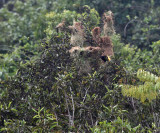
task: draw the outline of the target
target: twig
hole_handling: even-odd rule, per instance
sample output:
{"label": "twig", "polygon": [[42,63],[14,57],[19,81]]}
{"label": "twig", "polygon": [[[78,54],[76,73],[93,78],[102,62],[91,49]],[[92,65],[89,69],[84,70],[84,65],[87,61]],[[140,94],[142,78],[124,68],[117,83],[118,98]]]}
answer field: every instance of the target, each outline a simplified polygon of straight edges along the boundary
{"label": "twig", "polygon": [[139,21],[135,19],[138,19],[136,18],[131,20],[130,20],[126,25],[124,29],[124,37],[126,37],[126,30],[129,24],[135,21]]}
{"label": "twig", "polygon": [[70,113],[68,103],[68,101],[67,96],[65,91],[65,99],[67,108],[69,120],[69,125],[72,125],[72,122]]}
{"label": "twig", "polygon": [[83,101],[83,104],[85,100],[89,89],[89,87],[86,91]]}
{"label": "twig", "polygon": [[135,113],[137,113],[136,106],[135,108],[135,103],[133,97],[131,99],[132,106],[134,110]]}
{"label": "twig", "polygon": [[91,112],[90,113],[91,120],[92,124],[92,127],[94,125],[93,122],[93,118]]}
{"label": "twig", "polygon": [[74,100],[73,99],[71,87],[70,88],[71,95],[72,101],[72,114],[73,112],[72,117],[72,126],[74,126],[74,117],[75,111]]}

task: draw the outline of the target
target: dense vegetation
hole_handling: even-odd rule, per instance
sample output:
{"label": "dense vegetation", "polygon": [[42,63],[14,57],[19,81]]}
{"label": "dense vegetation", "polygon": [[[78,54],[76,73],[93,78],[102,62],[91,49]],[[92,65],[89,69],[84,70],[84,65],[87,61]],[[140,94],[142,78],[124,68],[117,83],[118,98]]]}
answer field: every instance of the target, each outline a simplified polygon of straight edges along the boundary
{"label": "dense vegetation", "polygon": [[[0,4],[0,98],[0,132],[27,132],[83,132],[92,132],[96,133],[105,132],[132,132],[160,132],[160,111],[159,100],[160,78],[160,25],[159,27],[160,19],[160,4],[159,0],[133,0],[127,1],[121,0],[117,1],[107,0],[78,0],[74,1],[66,0],[59,0],[55,1],[49,0],[3,0]],[[114,46],[114,57],[97,70],[93,70],[87,74],[80,74],[78,68],[81,67],[70,55],[68,51],[71,47],[70,40],[71,33],[67,30],[63,32],[57,32],[55,27],[65,19],[66,27],[73,24],[73,20],[82,22],[85,27],[88,37],[91,38],[91,31],[94,27],[103,25],[102,17],[103,13],[110,10],[114,13],[114,23],[116,34],[111,35],[111,39]]]}

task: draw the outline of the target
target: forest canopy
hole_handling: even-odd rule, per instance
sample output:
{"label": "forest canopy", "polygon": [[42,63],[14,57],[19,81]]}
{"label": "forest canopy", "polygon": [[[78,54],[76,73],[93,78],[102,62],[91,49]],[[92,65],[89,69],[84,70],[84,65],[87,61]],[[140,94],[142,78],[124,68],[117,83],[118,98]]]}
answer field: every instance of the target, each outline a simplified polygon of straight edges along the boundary
{"label": "forest canopy", "polygon": [[109,133],[120,132],[130,133],[149,132],[160,132],[160,108],[159,104],[160,76],[160,6],[159,0],[133,0],[127,1],[121,0],[117,1],[105,0],[59,0],[55,1],[49,0],[2,0],[0,3],[0,98],[0,132],[8,133],[13,132],[32,132],[36,133],[41,132],[91,132],[96,133],[105,132]]}

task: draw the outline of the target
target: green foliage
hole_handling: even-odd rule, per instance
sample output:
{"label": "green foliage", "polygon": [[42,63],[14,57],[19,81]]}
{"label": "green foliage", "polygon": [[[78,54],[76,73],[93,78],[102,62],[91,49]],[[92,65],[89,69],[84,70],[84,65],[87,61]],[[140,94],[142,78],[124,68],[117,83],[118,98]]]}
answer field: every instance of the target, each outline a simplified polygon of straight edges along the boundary
{"label": "green foliage", "polygon": [[159,61],[160,63],[159,54],[160,54],[159,47],[159,41],[155,42],[150,46],[151,48],[151,50],[142,50],[134,46],[132,46],[129,44],[125,45],[124,43],[121,43],[121,37],[118,35],[113,35],[111,38],[114,45],[115,58],[121,60],[121,62],[125,67],[126,70],[130,72],[134,72],[134,73],[139,69],[141,68],[150,70],[155,72],[158,73],[160,72],[160,66]]}
{"label": "green foliage", "polygon": [[150,0],[150,6],[147,8],[147,12],[142,16],[137,17],[137,22],[134,24],[133,24],[135,27],[132,31],[133,36],[130,38],[134,41],[131,43],[136,44],[137,42],[137,46],[143,48],[148,48],[149,50],[149,46],[153,43],[152,42],[158,41],[160,36],[159,35],[160,31],[159,30],[159,7],[156,7],[155,9],[155,0]]}
{"label": "green foliage", "polygon": [[100,21],[99,13],[93,8],[92,10],[89,6],[85,5],[84,7],[83,5],[84,14],[83,12],[80,16],[80,14],[78,15],[78,19],[82,19],[82,22],[85,23],[86,27],[84,28],[89,28],[90,31],[95,27],[98,25],[99,25]]}
{"label": "green foliage", "polygon": [[15,109],[11,107],[12,102],[9,102],[8,106],[4,103],[5,104],[1,104],[0,109],[0,127],[1,127],[0,130],[2,133],[3,131],[10,132],[52,132],[56,129],[57,130],[61,128],[57,126],[57,124],[56,119],[53,113],[49,113],[49,110],[45,110],[44,108],[40,109],[37,111],[33,109],[33,110],[36,114],[33,118],[34,121],[35,119],[35,126],[33,127],[32,125],[28,126],[28,123],[24,120],[19,120],[18,111]]}
{"label": "green foliage", "polygon": [[[130,1],[124,2],[124,0],[115,1],[103,0],[78,0],[74,1],[66,0],[58,0],[54,1],[48,0],[30,0],[28,1],[17,0],[9,2],[0,9],[0,30],[4,32],[0,33],[0,118],[0,128],[1,132],[77,132],[109,132],[159,132],[159,99],[158,95],[159,85],[159,77],[155,76],[160,74],[160,46],[158,21],[159,23],[159,4],[158,0],[148,0]],[[111,62],[107,62],[97,71],[92,70],[92,72],[86,75],[80,74],[76,63],[70,57],[68,50],[70,49],[69,40],[70,35],[68,31],[61,33],[57,33],[55,29],[56,25],[65,20],[67,27],[73,23],[73,20],[81,21],[85,27],[87,35],[91,36],[91,29],[96,26],[101,26],[100,17],[105,10],[112,10],[114,14],[115,25],[117,33],[122,34],[111,36],[114,47],[115,56]],[[124,89],[128,98],[122,96],[118,83],[134,83],[134,86],[129,85],[128,89]],[[138,78],[143,82],[141,86],[134,74],[140,67],[153,73],[143,71],[138,74]],[[137,100],[132,98],[132,96],[144,102],[145,99],[151,100],[156,98],[155,102],[142,104]],[[131,91],[132,86],[136,90],[136,94]],[[40,45],[39,43],[43,38],[43,43]],[[130,43],[126,45],[120,41]]]}
{"label": "green foliage", "polygon": [[73,20],[77,18],[77,13],[74,11],[64,10],[62,13],[50,12],[46,14],[47,24],[48,25],[45,31],[48,38],[49,40],[53,35],[57,34],[56,30],[56,26],[61,22],[64,20],[65,20],[67,25],[66,24],[66,28],[68,24],[68,26],[71,25],[72,25],[73,21]]}
{"label": "green foliage", "polygon": [[[42,31],[36,31],[35,30],[33,37],[32,38],[30,32],[28,38],[26,34],[28,33],[21,27],[15,26],[12,28],[17,28],[23,30],[24,34],[20,31],[16,31],[16,33],[22,35],[19,37],[15,37],[14,41],[12,36],[10,39],[8,36],[1,38],[4,39],[6,38],[10,40],[8,41],[13,41],[14,43],[18,38],[18,44],[24,45],[19,47],[15,46],[11,48],[6,45],[0,49],[1,52],[8,51],[6,54],[1,54],[1,58],[0,63],[1,61],[0,70],[0,75],[1,79],[5,79],[9,76],[14,76],[16,73],[19,66],[29,61],[31,61],[31,58],[38,56],[38,50],[37,50],[39,46],[36,44],[34,44],[35,40],[42,37],[34,36],[34,35],[39,34],[43,32],[44,35],[44,28],[43,30],[41,29],[43,24],[41,22],[33,12],[32,7],[35,11],[35,7],[31,6],[32,2],[27,2],[26,5],[23,2],[17,1],[14,3],[14,7],[17,13],[22,13],[20,14],[25,16],[24,17],[26,17],[21,19],[24,21],[29,17],[33,18],[32,17],[34,16],[34,18],[30,20],[30,19],[27,21],[33,21],[32,25],[33,27],[32,31],[37,29]],[[42,16],[40,17],[45,17],[47,21],[48,28],[45,30],[48,38],[48,40],[57,34],[56,30],[55,29],[56,25],[65,19],[66,23],[66,28],[68,24],[69,25],[72,25],[73,20],[75,19],[77,20],[78,18],[83,20],[84,21],[88,22],[89,23],[85,25],[88,27],[89,26],[93,27],[94,24],[99,22],[99,17],[97,12],[95,9],[91,9],[88,7],[84,7],[88,9],[90,13],[87,13],[84,11],[83,15],[79,14],[74,11],[64,10],[63,13],[59,13],[51,12],[45,15],[37,11],[37,15]],[[13,19],[14,23],[19,25],[19,20],[15,20],[14,19],[16,18],[9,17],[14,13],[7,11],[5,7],[1,9],[3,11],[2,14],[7,16],[3,16],[1,17],[5,17],[6,21],[2,21],[7,25],[11,25],[7,22],[7,19],[9,23],[11,19]],[[58,34],[57,37],[58,41],[62,38],[65,38],[66,34]],[[25,22],[27,23],[26,27],[27,31],[29,31],[28,24],[32,22]],[[85,15],[89,15],[88,19],[87,21],[83,19],[87,16]],[[12,42],[7,42],[5,39],[4,41],[5,43],[9,44]],[[10,29],[6,30],[5,28],[4,31],[11,31]],[[22,26],[26,25],[23,22],[22,21]],[[15,35],[18,36],[15,34],[11,33],[11,35]],[[34,22],[37,21],[38,25]],[[43,20],[44,22],[44,18],[40,18]],[[40,5],[36,5],[34,6],[38,6]],[[11,28],[13,27],[7,26]],[[30,12],[26,11],[29,10]],[[20,11],[23,10],[23,12]],[[60,43],[62,43],[61,42],[57,42]],[[22,16],[18,16],[21,17],[22,17]],[[40,26],[41,28],[38,27]],[[1,34],[4,35],[6,34]]]}
{"label": "green foliage", "polygon": [[94,127],[94,128],[91,129],[93,133],[113,133],[117,132],[128,133],[132,133],[141,132],[139,131],[140,125],[136,126],[137,127],[132,128],[129,122],[128,121],[128,120],[121,119],[120,117],[117,117],[117,119],[111,122],[103,121],[104,122],[99,122],[99,125]]}
{"label": "green foliage", "polygon": [[[51,126],[56,131],[61,130],[66,132],[71,131],[90,131],[90,127],[92,127],[96,122],[102,120],[100,113],[103,114],[103,105],[110,105],[112,100],[117,104],[116,95],[119,97],[120,91],[116,90],[112,90],[113,86],[112,82],[117,82],[114,78],[117,70],[121,69],[114,65],[114,61],[110,63],[109,67],[103,67],[100,71],[91,73],[86,75],[79,75],[78,72],[80,70],[76,69],[75,64],[70,57],[69,53],[67,52],[70,48],[69,44],[53,44],[55,40],[52,40],[48,43],[46,42],[42,44],[43,49],[43,53],[40,59],[35,62],[31,63],[27,65],[22,65],[18,71],[16,77],[3,81],[0,89],[4,94],[0,97],[2,101],[6,102],[12,100],[14,104],[14,108],[17,110],[18,118],[25,121],[25,127],[33,131],[46,131],[44,132],[52,131]],[[8,121],[7,117],[3,116],[4,117],[4,121]],[[21,129],[17,124],[16,130]],[[105,77],[105,73],[109,73],[107,77]],[[56,121],[54,120],[56,115]],[[103,117],[104,120],[107,117]],[[44,125],[44,120],[45,122],[46,125]],[[109,91],[110,89],[113,91]],[[49,118],[52,117],[53,119]]]}
{"label": "green foliage", "polygon": [[[9,77],[10,76],[14,76],[17,72],[17,71],[21,65],[23,65],[28,64],[26,63],[32,60],[36,60],[34,59],[35,58],[39,58],[35,56],[38,56],[40,54],[39,49],[39,48],[38,44],[32,45],[28,43],[27,43],[23,46],[15,47],[13,51],[14,52],[4,54],[0,54],[0,59],[1,57],[0,64],[0,80],[3,80]],[[23,39],[23,42],[25,42],[25,39]],[[33,59],[33,55],[34,57]]]}
{"label": "green foliage", "polygon": [[[148,48],[149,50],[149,46],[153,42],[158,41],[159,35],[159,30],[158,25],[159,19],[159,9],[157,0],[128,1],[124,3],[123,0],[118,1],[100,0],[96,1],[96,0],[90,1],[92,0],[82,0],[84,1],[76,0],[77,1],[61,0],[53,1],[49,0],[43,1],[45,0],[38,0],[36,1],[32,0],[23,2],[19,0],[11,1],[1,9],[0,13],[1,15],[0,19],[1,23],[1,29],[3,32],[3,34],[0,34],[0,44],[8,48],[7,45],[14,45],[18,43],[19,38],[25,36],[30,37],[32,41],[36,41],[45,37],[45,32],[46,26],[45,15],[47,11],[51,11],[57,13],[63,12],[65,10],[72,10],[82,12],[83,8],[81,8],[85,5],[91,6],[89,7],[94,8],[101,14],[106,10],[112,10],[115,15],[115,23],[116,31],[121,34],[124,41],[133,45],[133,44],[139,47],[144,48]],[[89,21],[91,22],[98,23],[95,21]],[[93,15],[97,16],[94,12]],[[69,22],[72,23],[72,21]],[[93,18],[95,17],[90,17]]]}
{"label": "green foliage", "polygon": [[29,37],[28,43],[35,42],[36,42],[45,37],[45,32],[43,31],[47,28],[46,27],[45,15],[48,9],[49,11],[53,2],[50,1],[36,0],[37,1],[31,0],[23,2],[20,0],[14,0],[16,1],[11,1],[7,3],[4,7],[0,9],[0,21],[1,23],[0,28],[2,32],[0,34],[0,45],[5,47],[5,49],[0,49],[0,50],[4,50],[10,46],[17,45],[24,45],[23,42],[19,41],[24,37]]}
{"label": "green foliage", "polygon": [[43,108],[40,109],[40,107],[37,112],[34,108],[33,111],[37,114],[32,118],[35,119],[36,119],[36,125],[32,130],[32,132],[53,132],[55,128],[59,127],[57,126],[58,124],[56,121],[56,119],[53,113],[49,113],[49,110],[46,110]]}
{"label": "green foliage", "polygon": [[115,25],[117,33],[121,34],[123,42],[129,43],[143,49],[148,48],[149,50],[149,46],[154,42],[159,40],[159,16],[159,4],[158,0],[143,0],[127,1],[121,0],[117,1],[103,0],[82,0],[84,1],[78,0],[74,1],[64,0],[58,0],[56,4],[57,8],[59,11],[64,9],[77,10],[77,11],[81,10],[81,6],[87,5],[91,7],[91,8],[95,8],[100,14],[101,16],[106,10],[110,10],[114,13],[115,19]]}
{"label": "green foliage", "polygon": [[149,101],[150,102],[155,99],[156,99],[157,95],[158,97],[158,92],[160,88],[160,77],[158,77],[153,74],[149,72],[147,72],[141,69],[139,69],[137,73],[137,78],[141,81],[145,83],[142,85],[137,86],[125,85],[122,86],[122,93],[124,96],[128,96],[133,97],[140,100],[143,104],[147,98]]}
{"label": "green foliage", "polygon": [[[53,12],[53,11],[46,14],[47,25],[47,29],[45,30],[46,34],[49,39],[54,35],[54,37],[56,33],[57,34],[56,30],[56,26],[61,22],[64,20],[65,20],[65,27],[68,28],[68,26],[73,24],[73,20],[82,22],[85,27],[86,28],[84,29],[89,31],[99,24],[100,18],[98,12],[94,9],[89,8],[91,7],[85,6],[84,6],[81,11],[81,12],[78,13],[78,12],[67,10],[62,11],[64,12],[59,13]],[[66,36],[62,35],[63,33],[57,35],[62,37],[60,38],[64,38]]]}

